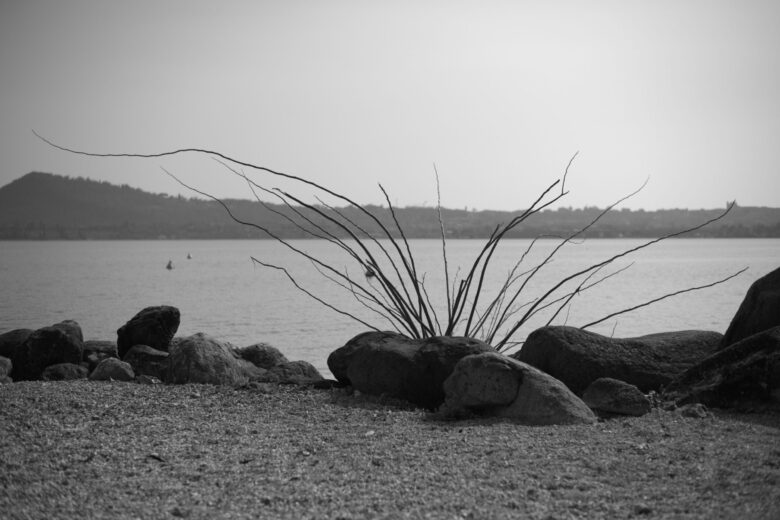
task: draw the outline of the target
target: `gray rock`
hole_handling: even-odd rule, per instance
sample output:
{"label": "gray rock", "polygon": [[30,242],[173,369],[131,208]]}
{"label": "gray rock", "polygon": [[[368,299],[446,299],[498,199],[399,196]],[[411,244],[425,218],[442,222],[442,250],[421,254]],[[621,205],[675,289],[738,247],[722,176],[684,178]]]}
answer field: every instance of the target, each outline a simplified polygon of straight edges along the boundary
{"label": "gray rock", "polygon": [[24,342],[16,348],[12,359],[13,363],[12,379],[17,380],[31,380],[40,379],[43,370],[48,366],[61,363],[79,364],[82,360],[83,346],[80,329],[75,322],[68,321],[39,329],[30,334]]}
{"label": "gray rock", "polygon": [[33,331],[32,329],[16,329],[0,334],[0,356],[11,359],[17,347],[23,344]]}
{"label": "gray rock", "polygon": [[45,381],[55,381],[68,380],[87,379],[89,372],[87,368],[83,366],[70,363],[62,363],[60,364],[50,365],[42,372],[41,379]]}
{"label": "gray rock", "polygon": [[651,401],[637,387],[616,379],[608,378],[600,378],[589,385],[583,393],[582,399],[590,408],[598,412],[623,415],[641,416],[651,412]]}
{"label": "gray rock", "polygon": [[682,406],[676,410],[681,416],[690,418],[701,419],[706,418],[710,415],[705,405],[698,403],[691,403]]}
{"label": "gray rock", "polygon": [[633,338],[611,338],[572,327],[554,326],[540,328],[529,335],[520,351],[510,356],[516,359],[529,364],[551,375],[565,384],[578,396],[596,379],[608,377],[624,381],[637,387],[643,392],[656,391],[689,368],[717,350],[722,335],[716,332],[702,331],[682,331],[654,334]]}
{"label": "gray rock", "polygon": [[205,383],[209,384],[241,386],[247,383],[249,378],[243,365],[234,357],[231,349],[227,344],[202,333],[198,333],[191,336],[184,338],[172,345],[169,352],[168,367],[164,381],[168,383],[180,384],[191,383]]}
{"label": "gray rock", "polygon": [[263,343],[258,343],[237,350],[241,358],[250,362],[256,366],[267,370],[273,367],[289,361],[278,349],[270,345]]}
{"label": "gray rock", "polygon": [[490,346],[476,339],[455,337],[436,337],[418,340],[414,340],[393,332],[369,332],[358,335],[342,347],[331,353],[327,365],[341,385],[349,385],[363,393],[373,395],[384,395],[409,401],[424,408],[435,409],[444,401],[443,383],[450,374],[459,360],[467,355],[493,351]]}
{"label": "gray rock", "polygon": [[148,307],[140,311],[124,325],[117,330],[118,357],[123,358],[127,351],[135,345],[147,345],[157,350],[168,351],[171,341],[179,327],[180,321],[180,312],[176,307],[168,306],[158,306],[154,307]]}
{"label": "gray rock", "polygon": [[157,350],[147,345],[135,345],[125,353],[123,361],[129,363],[136,375],[148,375],[159,379],[163,379],[167,370],[167,361],[170,353]]}
{"label": "gray rock", "polygon": [[687,370],[665,388],[664,399],[675,401],[679,405],[690,403],[701,403],[707,406],[729,408],[745,403],[777,400],[774,394],[780,387],[780,325],[744,339],[719,351]]}
{"label": "gray rock", "polygon": [[299,384],[316,382],[324,379],[318,371],[312,364],[305,361],[288,361],[274,366],[267,371],[279,377],[279,382],[286,383],[299,383]]}
{"label": "gray rock", "polygon": [[780,325],[780,267],[757,280],[752,284],[731,322],[721,342],[721,348],[725,348],[748,337],[776,326]]}
{"label": "gray rock", "polygon": [[90,375],[88,379],[98,381],[107,381],[111,380],[120,381],[134,381],[135,375],[130,364],[115,358],[107,358],[100,362],[94,371]]}
{"label": "gray rock", "polygon": [[459,416],[470,413],[474,413],[486,416],[510,418],[523,424],[532,425],[550,425],[591,424],[596,422],[596,417],[588,407],[561,382],[531,366],[494,352],[463,357],[443,385],[446,398],[441,410],[446,415]]}

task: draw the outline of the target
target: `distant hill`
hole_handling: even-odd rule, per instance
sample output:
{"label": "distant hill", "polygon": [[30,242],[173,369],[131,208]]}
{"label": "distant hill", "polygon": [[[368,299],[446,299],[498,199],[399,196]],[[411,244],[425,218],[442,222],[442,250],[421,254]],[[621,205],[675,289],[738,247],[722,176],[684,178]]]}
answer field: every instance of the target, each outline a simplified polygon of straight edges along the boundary
{"label": "distant hill", "polygon": [[[266,238],[266,234],[259,230],[233,222],[218,202],[150,193],[124,185],[118,186],[109,183],[37,172],[32,172],[0,188],[0,239],[148,239],[153,238],[200,239],[223,238]],[[702,210],[673,209],[654,211],[621,210],[610,212],[584,235],[590,237],[654,237],[693,226],[716,216],[722,209]],[[690,235],[700,237],[780,237],[780,208],[735,207],[726,218]],[[541,212],[514,230],[511,237],[533,237],[544,234],[563,236],[588,224],[601,210],[595,206],[581,209],[563,208]],[[256,223],[285,238],[304,238],[309,237],[288,220],[294,210],[281,205],[264,205],[248,200],[228,200],[224,201],[239,218]],[[443,208],[443,217],[449,238],[485,238],[499,224],[512,218],[518,212],[452,210]],[[397,217],[408,238],[437,238],[440,232],[436,209],[428,207],[397,208]],[[341,208],[342,213],[373,234],[379,234],[378,226],[354,208]],[[387,208],[367,206],[388,228],[393,229],[391,216]],[[303,208],[298,208],[329,230],[334,226]]]}

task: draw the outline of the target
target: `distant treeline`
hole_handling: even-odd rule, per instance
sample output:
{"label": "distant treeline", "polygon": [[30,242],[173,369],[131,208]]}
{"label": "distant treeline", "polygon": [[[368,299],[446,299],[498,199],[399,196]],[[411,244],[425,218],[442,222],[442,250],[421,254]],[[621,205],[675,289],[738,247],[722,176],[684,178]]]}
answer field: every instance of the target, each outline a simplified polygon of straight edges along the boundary
{"label": "distant treeline", "polygon": [[[124,185],[118,186],[105,182],[33,172],[0,188],[0,239],[213,239],[268,238],[262,230],[234,223],[218,202],[150,193]],[[655,237],[695,226],[718,215],[723,209],[697,210],[680,209],[649,211],[624,209],[610,212],[582,236],[589,237]],[[700,237],[780,237],[780,208],[736,207],[724,219],[685,236]],[[542,235],[564,236],[584,227],[603,210],[596,207],[586,207],[582,209],[560,208],[541,212],[513,230],[509,237],[530,238]],[[255,223],[284,238],[311,238],[288,220],[294,210],[282,205],[260,203],[248,200],[225,200],[237,217]],[[442,215],[448,238],[486,238],[498,224],[507,221],[521,212],[453,210],[443,208]],[[396,215],[408,238],[436,238],[441,235],[437,209],[429,207],[396,207]],[[338,208],[342,215],[333,218],[348,218],[376,236],[382,235],[377,225],[355,208]],[[365,206],[391,230],[395,229],[388,207]],[[296,208],[327,229],[334,230],[333,226],[310,210]],[[333,216],[333,211],[320,205],[321,210]]]}

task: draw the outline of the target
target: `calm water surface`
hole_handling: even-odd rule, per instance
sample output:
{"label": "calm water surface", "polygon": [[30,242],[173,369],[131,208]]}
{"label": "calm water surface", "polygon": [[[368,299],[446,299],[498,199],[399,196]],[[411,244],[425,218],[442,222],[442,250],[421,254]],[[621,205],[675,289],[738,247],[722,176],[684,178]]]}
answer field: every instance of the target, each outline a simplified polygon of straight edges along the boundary
{"label": "calm water surface", "polygon": [[[321,276],[309,262],[274,241],[90,241],[0,242],[0,333],[16,328],[36,328],[72,318],[81,324],[86,339],[116,339],[116,330],[144,306],[170,304],[181,309],[180,335],[203,332],[241,346],[263,341],[279,347],[289,358],[310,361],[327,375],[326,356],[366,327],[328,309],[294,288],[282,272],[254,265],[250,256],[288,268],[298,282],[313,292],[385,329],[388,325],[357,302],[354,296]],[[577,296],[556,318],[555,324],[580,325],[678,289],[710,283],[747,266],[749,271],[720,286],[678,296],[608,321],[590,329],[603,334],[626,337],[672,330],[703,329],[724,332],[751,282],[780,265],[780,239],[683,239],[665,241],[615,262],[612,271],[630,265],[627,270]],[[561,278],[643,242],[634,240],[592,240],[566,246],[531,281],[518,302],[528,302],[541,295]],[[434,302],[445,302],[444,277],[440,240],[411,240],[419,272],[426,272],[426,286]],[[509,240],[496,252],[483,298],[494,295],[511,269],[531,243],[526,240]],[[319,241],[292,241],[294,245],[365,282],[363,274],[330,244]],[[479,240],[447,241],[450,277],[468,267],[484,242]],[[558,242],[539,241],[524,262],[522,271],[538,264]],[[515,339],[522,340],[534,327],[545,324],[550,315],[541,316],[519,332]],[[173,261],[174,270],[164,269],[169,259]]]}

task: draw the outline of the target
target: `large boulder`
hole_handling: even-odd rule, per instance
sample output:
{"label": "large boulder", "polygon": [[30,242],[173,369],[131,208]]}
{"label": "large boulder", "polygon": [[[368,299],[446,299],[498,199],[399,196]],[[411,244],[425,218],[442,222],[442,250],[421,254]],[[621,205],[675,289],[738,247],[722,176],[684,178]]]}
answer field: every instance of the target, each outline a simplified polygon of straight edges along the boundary
{"label": "large boulder", "polygon": [[749,289],[722,339],[721,348],[725,348],[743,339],[773,327],[780,325],[780,267],[754,282]]}
{"label": "large boulder", "polygon": [[123,361],[129,364],[136,375],[148,375],[162,380],[165,376],[167,369],[167,361],[170,353],[154,349],[146,345],[135,345],[125,353]]}
{"label": "large boulder", "polygon": [[61,363],[46,367],[42,373],[41,379],[45,381],[61,381],[66,380],[87,379],[89,372],[87,368],[83,366],[70,363]]}
{"label": "large boulder", "polygon": [[135,375],[130,365],[116,358],[107,358],[100,362],[93,372],[89,376],[89,380],[102,381],[134,381]]}
{"label": "large boulder", "polygon": [[582,398],[585,403],[593,410],[604,415],[622,415],[641,416],[651,412],[651,400],[635,386],[613,378],[600,378],[589,385],[584,392]]}
{"label": "large boulder", "polygon": [[176,307],[168,306],[156,306],[143,309],[124,325],[117,330],[118,357],[123,358],[129,349],[135,345],[142,344],[161,351],[168,351],[171,341],[180,325],[180,312]]}
{"label": "large boulder", "polygon": [[263,343],[258,343],[237,350],[238,355],[243,359],[250,362],[256,366],[267,370],[280,364],[289,362],[285,355],[281,353],[278,349],[270,345]]}
{"label": "large boulder", "polygon": [[642,392],[657,391],[687,369],[717,350],[722,336],[718,332],[700,331],[682,331],[653,334],[634,338],[612,338],[576,328],[563,326],[553,326],[540,328],[529,335],[520,351],[510,355],[516,359],[529,364],[562,381],[577,395],[581,395],[592,382],[603,377],[618,379],[638,387]]}
{"label": "large boulder", "polygon": [[0,334],[0,356],[8,358],[12,358],[14,352],[17,347],[24,343],[33,331],[32,329],[16,329]]}
{"label": "large boulder", "polygon": [[12,359],[13,363],[12,379],[17,380],[31,380],[40,379],[43,370],[48,366],[60,363],[69,363],[78,364],[82,361],[83,344],[80,328],[75,322],[68,321],[42,328],[31,333],[24,342],[15,349]]}
{"label": "large boulder", "polygon": [[363,393],[374,395],[385,395],[406,400],[424,408],[435,409],[444,401],[443,381],[451,374],[458,361],[467,355],[493,351],[492,347],[481,341],[472,338],[454,337],[437,337],[415,340],[394,332],[369,332],[358,335],[342,347],[331,353],[328,359],[328,367],[340,383],[349,385]]}
{"label": "large boulder", "polygon": [[687,370],[666,387],[663,398],[682,404],[697,403],[715,407],[732,407],[747,403],[772,401],[780,405],[780,325],[748,337],[717,352]]}
{"label": "large boulder", "polygon": [[593,412],[561,382],[531,366],[494,352],[467,356],[461,359],[443,385],[446,398],[441,410],[444,414],[457,417],[474,413],[485,416],[511,418],[523,424],[540,425],[591,424],[597,420]]}
{"label": "large boulder", "polygon": [[249,379],[245,366],[233,355],[233,351],[227,343],[219,341],[203,333],[198,333],[175,342],[169,350],[168,366],[164,381],[168,383],[180,384],[191,383],[201,383],[239,386],[247,383]]}

